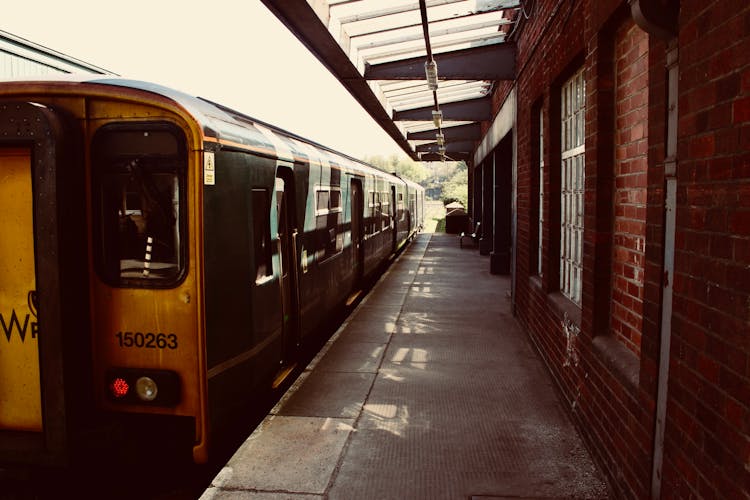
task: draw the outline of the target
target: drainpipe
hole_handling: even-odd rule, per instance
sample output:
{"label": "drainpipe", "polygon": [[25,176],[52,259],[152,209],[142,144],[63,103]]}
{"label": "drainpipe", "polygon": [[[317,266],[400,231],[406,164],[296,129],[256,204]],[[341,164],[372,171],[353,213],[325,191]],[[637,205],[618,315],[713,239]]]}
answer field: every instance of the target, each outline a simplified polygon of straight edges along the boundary
{"label": "drainpipe", "polygon": [[677,110],[678,70],[678,49],[676,41],[672,41],[667,52],[668,92],[667,136],[665,166],[665,216],[663,265],[664,269],[661,311],[661,335],[657,389],[656,415],[651,486],[651,497],[657,500],[661,495],[661,486],[668,385],[670,356],[672,307],[674,272],[674,260],[676,221],[676,193],[677,181],[676,174]]}
{"label": "drainpipe", "polygon": [[671,325],[674,273],[674,264],[676,221],[676,186],[678,111],[678,24],[679,0],[629,0],[632,16],[636,23],[650,35],[665,40],[668,44],[666,58],[667,82],[667,130],[664,167],[665,181],[665,206],[662,290],[659,362],[657,380],[657,392],[651,482],[651,499],[659,499],[661,495],[665,432],[672,324]]}

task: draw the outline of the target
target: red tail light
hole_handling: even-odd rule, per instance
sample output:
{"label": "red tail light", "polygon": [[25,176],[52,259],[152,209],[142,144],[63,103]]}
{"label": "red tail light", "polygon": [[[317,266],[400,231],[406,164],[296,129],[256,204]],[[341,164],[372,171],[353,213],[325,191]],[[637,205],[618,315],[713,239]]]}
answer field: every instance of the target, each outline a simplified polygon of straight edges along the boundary
{"label": "red tail light", "polygon": [[116,377],[111,382],[109,386],[110,392],[112,396],[116,399],[120,399],[124,397],[128,394],[130,387],[126,380],[120,377]]}

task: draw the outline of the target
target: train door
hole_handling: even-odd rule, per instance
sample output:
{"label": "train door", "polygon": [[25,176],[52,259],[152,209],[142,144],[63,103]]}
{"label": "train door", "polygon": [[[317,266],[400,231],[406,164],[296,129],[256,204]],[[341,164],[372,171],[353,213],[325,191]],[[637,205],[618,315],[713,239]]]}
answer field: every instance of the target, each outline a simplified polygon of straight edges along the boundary
{"label": "train door", "polygon": [[294,367],[294,362],[300,343],[298,267],[297,241],[299,232],[296,221],[295,201],[293,176],[289,171],[278,169],[275,186],[279,265],[280,287],[282,310],[282,348],[281,371],[274,383],[274,387],[278,386]]}
{"label": "train door", "polygon": [[351,208],[352,212],[351,219],[351,227],[355,286],[359,284],[363,275],[364,263],[363,226],[364,197],[361,180],[352,178],[350,191],[351,195]]}
{"label": "train door", "polygon": [[4,344],[0,351],[0,429],[13,429],[23,431],[42,431],[42,410],[39,357],[36,321],[36,269],[34,255],[34,222],[33,211],[31,153],[30,149],[4,148],[0,151],[0,167],[4,180],[0,185],[0,213],[5,214],[0,225],[4,237],[0,239],[0,273],[3,277],[3,285],[0,289],[0,321],[4,335],[1,339]]}
{"label": "train door", "polygon": [[0,375],[0,462],[62,464],[69,458],[71,449],[70,434],[82,430],[84,406],[90,403],[87,306],[86,233],[82,164],[79,155],[81,143],[77,130],[64,115],[40,104],[12,101],[0,102],[0,229]]}

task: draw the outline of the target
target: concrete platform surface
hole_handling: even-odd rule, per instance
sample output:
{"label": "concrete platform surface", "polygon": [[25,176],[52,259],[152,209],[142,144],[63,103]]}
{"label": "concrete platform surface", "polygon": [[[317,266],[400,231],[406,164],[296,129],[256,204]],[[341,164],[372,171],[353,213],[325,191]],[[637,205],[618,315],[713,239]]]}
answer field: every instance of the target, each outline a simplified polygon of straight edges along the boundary
{"label": "concrete platform surface", "polygon": [[255,431],[217,475],[201,499],[390,499],[609,498],[609,491],[562,406],[544,367],[510,312],[510,278],[489,274],[489,261],[470,248],[460,249],[455,235],[421,234],[394,264]]}

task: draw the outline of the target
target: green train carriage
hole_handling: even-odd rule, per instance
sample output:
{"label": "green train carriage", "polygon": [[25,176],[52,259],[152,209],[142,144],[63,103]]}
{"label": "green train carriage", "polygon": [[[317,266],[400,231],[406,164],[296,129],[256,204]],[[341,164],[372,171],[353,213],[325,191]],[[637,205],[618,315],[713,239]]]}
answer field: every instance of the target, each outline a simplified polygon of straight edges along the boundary
{"label": "green train carriage", "polygon": [[5,278],[0,289],[0,435],[0,463],[62,464],[114,426],[134,435],[147,434],[155,445],[180,449],[197,462],[207,461],[212,429],[233,413],[235,403],[251,401],[270,385],[279,383],[295,364],[300,343],[419,229],[421,187],[224,107],[153,84],[113,78],[78,79],[0,83],[0,199],[6,237],[0,245],[0,262]]}

